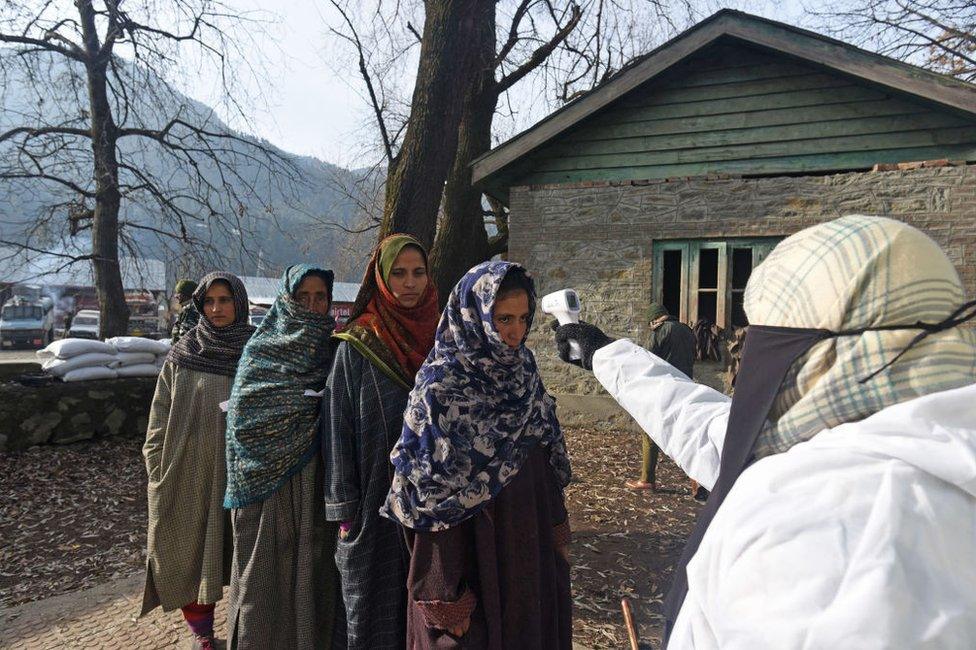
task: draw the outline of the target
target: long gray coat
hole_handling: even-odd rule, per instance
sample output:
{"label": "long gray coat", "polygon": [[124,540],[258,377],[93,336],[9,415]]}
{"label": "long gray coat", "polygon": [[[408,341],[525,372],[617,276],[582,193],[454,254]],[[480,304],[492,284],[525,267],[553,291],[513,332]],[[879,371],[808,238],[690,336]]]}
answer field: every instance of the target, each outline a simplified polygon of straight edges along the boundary
{"label": "long gray coat", "polygon": [[328,408],[322,408],[322,440],[325,469],[325,512],[330,521],[350,521],[352,525],[347,538],[338,542],[336,554],[346,618],[348,647],[352,650],[401,649],[405,647],[406,609],[406,579],[409,560],[404,537],[397,524],[378,515],[390,488],[393,470],[389,455],[401,432],[408,392],[377,369],[346,341],[338,346],[332,372],[328,381]]}
{"label": "long gray coat", "polygon": [[164,611],[170,611],[194,602],[205,604],[215,603],[222,597],[223,586],[228,584],[232,543],[228,515],[222,506],[226,477],[225,452],[225,415],[218,405],[229,398],[233,378],[184,368],[167,361],[160,372],[150,412],[146,438],[143,449],[148,477],[148,509],[147,570],[142,615],[161,605]]}

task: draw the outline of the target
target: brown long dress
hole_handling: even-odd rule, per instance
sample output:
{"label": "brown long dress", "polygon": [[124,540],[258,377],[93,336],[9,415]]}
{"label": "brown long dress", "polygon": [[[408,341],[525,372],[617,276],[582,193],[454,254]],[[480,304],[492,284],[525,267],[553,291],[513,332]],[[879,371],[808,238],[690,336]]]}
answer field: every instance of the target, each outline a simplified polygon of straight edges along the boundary
{"label": "brown long dress", "polygon": [[[572,607],[569,565],[556,549],[569,542],[569,526],[562,492],[548,463],[548,452],[539,446],[529,454],[516,477],[479,513],[453,528],[444,531],[408,533],[413,546],[408,581],[408,650],[470,648],[499,650],[572,648]],[[443,629],[455,626],[470,613],[470,628],[460,639]]]}

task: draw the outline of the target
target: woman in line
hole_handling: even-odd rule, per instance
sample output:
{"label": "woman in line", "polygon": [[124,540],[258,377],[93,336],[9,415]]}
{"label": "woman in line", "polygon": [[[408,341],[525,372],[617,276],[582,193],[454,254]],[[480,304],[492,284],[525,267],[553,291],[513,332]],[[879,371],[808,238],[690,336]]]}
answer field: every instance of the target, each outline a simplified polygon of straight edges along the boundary
{"label": "woman in line", "polygon": [[321,505],[323,477],[318,438],[321,395],[331,366],[333,346],[330,340],[336,322],[330,314],[333,272],[301,263],[286,270],[276,302],[244,349],[231,394],[227,419],[227,486],[223,507],[231,508],[234,548],[228,604],[228,640],[230,648],[326,648],[331,642],[338,584],[333,557],[337,527],[325,520]]}
{"label": "woman in line", "polygon": [[226,477],[225,454],[225,416],[219,405],[228,399],[240,355],[254,328],[248,324],[248,298],[241,280],[230,273],[213,272],[201,279],[191,298],[203,318],[174,345],[161,369],[150,413],[144,452],[148,477],[148,531],[147,572],[142,615],[161,605],[165,612],[180,608],[194,637],[194,648],[213,648],[213,612],[229,576],[229,563],[232,549],[230,531],[222,505]]}
{"label": "woman in line", "polygon": [[380,650],[386,648],[401,649],[405,646],[407,549],[400,527],[378,515],[391,485],[392,471],[388,457],[402,429],[404,409],[413,378],[431,349],[438,318],[437,292],[427,273],[427,255],[421,245],[410,236],[394,235],[382,240],[371,258],[348,326],[336,336],[341,340],[328,384],[330,410],[323,409],[323,450],[326,469],[325,510],[328,520],[342,522],[335,560],[340,573],[347,628],[343,639],[351,649]]}
{"label": "woman in line", "polygon": [[534,284],[520,265],[496,260],[472,268],[454,288],[439,326],[434,351],[419,372],[410,398],[400,439],[392,455],[396,475],[383,514],[413,531],[409,579],[408,648],[567,649],[572,648],[571,601],[567,546],[570,534],[562,490],[570,481],[570,465],[552,397],[546,393],[532,353],[524,344],[535,310]]}

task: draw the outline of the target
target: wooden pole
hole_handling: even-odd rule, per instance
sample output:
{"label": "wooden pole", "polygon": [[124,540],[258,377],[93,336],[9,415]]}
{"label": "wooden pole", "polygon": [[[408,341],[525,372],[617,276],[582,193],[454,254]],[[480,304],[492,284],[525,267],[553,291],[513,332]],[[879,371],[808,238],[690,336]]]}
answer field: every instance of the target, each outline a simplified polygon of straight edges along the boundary
{"label": "wooden pole", "polygon": [[628,635],[631,650],[639,650],[638,636],[636,630],[630,606],[628,599],[625,597],[621,599],[621,606],[623,613],[624,620]]}

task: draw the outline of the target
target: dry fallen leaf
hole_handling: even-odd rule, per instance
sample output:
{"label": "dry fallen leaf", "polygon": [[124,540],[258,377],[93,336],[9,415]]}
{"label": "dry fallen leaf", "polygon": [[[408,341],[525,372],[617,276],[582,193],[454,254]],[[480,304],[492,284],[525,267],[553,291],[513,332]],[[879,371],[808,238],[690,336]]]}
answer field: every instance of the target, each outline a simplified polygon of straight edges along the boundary
{"label": "dry fallen leaf", "polygon": [[[64,446],[39,447],[16,453],[0,453],[0,560],[0,608],[89,587],[143,570],[146,528],[145,477],[141,453],[142,437],[121,437]],[[564,429],[573,464],[574,480],[565,491],[573,529],[572,566],[575,641],[590,648],[620,648],[627,640],[618,601],[622,594],[630,598],[642,643],[661,638],[661,601],[685,538],[690,531],[699,506],[690,498],[687,479],[663,454],[657,471],[659,493],[629,491],[622,484],[638,471],[641,441],[634,433],[580,428]]]}

